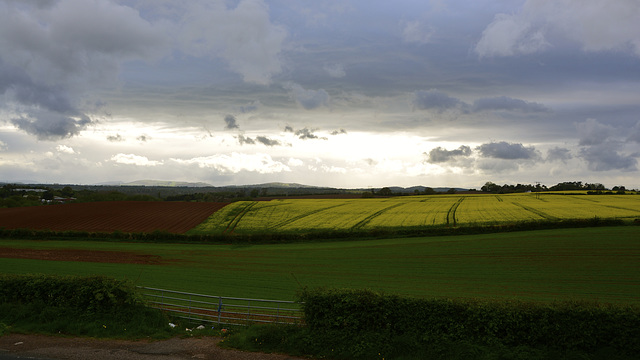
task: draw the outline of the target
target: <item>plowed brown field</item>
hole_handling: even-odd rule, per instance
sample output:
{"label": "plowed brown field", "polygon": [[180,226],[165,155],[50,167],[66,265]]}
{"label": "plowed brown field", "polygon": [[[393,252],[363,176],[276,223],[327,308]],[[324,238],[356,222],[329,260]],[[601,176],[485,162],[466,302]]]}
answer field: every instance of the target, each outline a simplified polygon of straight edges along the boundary
{"label": "plowed brown field", "polygon": [[119,201],[110,202],[79,203],[0,209],[0,228],[13,229],[23,228],[28,229],[63,231],[111,232],[115,231],[130,232],[142,232],[165,231],[173,233],[183,233],[199,224],[216,211],[228,204],[226,203],[196,202],[151,202]]}

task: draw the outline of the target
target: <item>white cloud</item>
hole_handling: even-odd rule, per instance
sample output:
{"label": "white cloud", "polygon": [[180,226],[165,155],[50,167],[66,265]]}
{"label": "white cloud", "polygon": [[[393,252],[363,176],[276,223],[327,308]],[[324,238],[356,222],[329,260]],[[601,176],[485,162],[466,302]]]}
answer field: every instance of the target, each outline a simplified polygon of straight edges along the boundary
{"label": "white cloud", "polygon": [[475,47],[476,53],[481,57],[510,56],[520,54],[530,54],[544,49],[549,46],[544,37],[542,32],[534,29],[530,19],[523,15],[516,15],[498,14],[482,33],[482,37]]}
{"label": "white cloud", "polygon": [[8,150],[8,145],[4,142],[0,140],[0,151],[4,151]]}
{"label": "white cloud", "polygon": [[219,57],[225,60],[230,68],[243,76],[244,81],[252,83],[263,84],[269,84],[272,76],[281,72],[282,68],[280,54],[287,36],[286,30],[282,27],[271,23],[268,5],[262,0],[241,0],[235,9],[227,9],[223,1],[211,2],[205,1],[188,3],[186,11],[181,20],[180,28],[177,33],[180,49],[190,55],[200,57]]}
{"label": "white cloud", "polygon": [[263,174],[286,172],[291,171],[289,167],[281,162],[273,160],[270,155],[261,153],[251,154],[238,153],[234,152],[231,155],[221,154],[203,157],[197,157],[189,159],[180,159],[172,158],[171,160],[181,164],[192,165],[196,165],[201,168],[213,168],[223,173],[237,173],[241,171],[248,171]]}
{"label": "white cloud", "polygon": [[403,41],[409,43],[426,44],[430,42],[435,32],[433,28],[419,21],[411,21],[404,24],[402,35]]}
{"label": "white cloud", "polygon": [[345,174],[347,173],[347,169],[342,167],[332,166],[324,165],[324,163],[321,167],[322,172],[333,173]]}
{"label": "white cloud", "polygon": [[119,154],[112,156],[110,160],[116,163],[121,164],[141,166],[156,166],[164,164],[162,161],[154,161],[150,160],[146,157],[132,154],[127,154],[119,153]]}
{"label": "white cloud", "polygon": [[76,153],[73,148],[65,145],[57,145],[56,148],[57,151],[61,153],[72,154]]}
{"label": "white cloud", "polygon": [[334,78],[342,78],[346,76],[346,73],[344,65],[339,63],[333,63],[331,64],[326,64],[323,66],[323,70],[330,76]]}
{"label": "white cloud", "polygon": [[475,52],[481,57],[509,56],[539,52],[556,45],[546,39],[554,37],[566,39],[580,44],[585,51],[631,50],[636,56],[640,56],[640,7],[637,0],[618,0],[611,2],[596,0],[563,0],[551,1],[527,0],[518,13],[512,14],[498,14],[483,32],[475,48]]}
{"label": "white cloud", "polygon": [[294,158],[290,158],[287,163],[288,166],[293,167],[303,166],[304,164],[304,162],[300,159]]}

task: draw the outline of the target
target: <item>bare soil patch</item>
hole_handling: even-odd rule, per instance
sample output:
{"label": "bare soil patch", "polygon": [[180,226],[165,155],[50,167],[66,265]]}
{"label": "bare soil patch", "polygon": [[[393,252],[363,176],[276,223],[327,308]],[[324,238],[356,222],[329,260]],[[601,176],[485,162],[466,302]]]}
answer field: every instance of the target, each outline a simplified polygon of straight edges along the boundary
{"label": "bare soil patch", "polygon": [[9,229],[26,229],[64,231],[110,232],[119,231],[132,233],[137,232],[145,232],[164,231],[172,233],[184,233],[204,221],[216,211],[229,203],[195,202],[152,202],[130,201],[78,203],[0,209],[0,226]]}

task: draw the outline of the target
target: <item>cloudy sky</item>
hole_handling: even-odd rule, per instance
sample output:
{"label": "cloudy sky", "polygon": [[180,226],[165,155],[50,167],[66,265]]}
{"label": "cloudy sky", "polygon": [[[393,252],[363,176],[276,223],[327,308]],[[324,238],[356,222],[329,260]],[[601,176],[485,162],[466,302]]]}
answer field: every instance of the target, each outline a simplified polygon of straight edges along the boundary
{"label": "cloudy sky", "polygon": [[295,0],[205,0],[201,1],[117,0],[0,0],[0,180],[84,184],[145,179],[205,182],[215,185],[252,184],[275,181],[337,187],[425,186],[480,187],[486,182],[552,185],[562,181],[597,182],[640,189],[640,5],[637,0],[524,0],[413,0],[386,1],[354,0],[299,1]]}

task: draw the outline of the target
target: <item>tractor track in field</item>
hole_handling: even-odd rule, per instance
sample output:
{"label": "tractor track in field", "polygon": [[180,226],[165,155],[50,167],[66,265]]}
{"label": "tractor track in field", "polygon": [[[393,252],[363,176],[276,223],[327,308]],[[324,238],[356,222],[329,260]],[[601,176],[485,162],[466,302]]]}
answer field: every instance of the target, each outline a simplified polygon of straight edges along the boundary
{"label": "tractor track in field", "polygon": [[243,208],[240,211],[231,221],[223,232],[223,233],[227,233],[229,234],[233,233],[241,220],[253,206],[254,206],[259,202],[253,202],[249,204],[248,204]]}
{"label": "tractor track in field", "polygon": [[363,227],[376,217],[394,208],[404,205],[404,203],[399,203],[387,207],[376,212],[370,215],[369,215],[359,222],[352,227],[352,229],[359,229]]}
{"label": "tractor track in field", "polygon": [[343,204],[339,204],[330,206],[325,208],[314,210],[282,221],[272,225],[268,227],[271,229],[276,229],[292,223],[306,217],[325,211],[331,209],[344,206],[348,204],[344,203]]}
{"label": "tractor track in field", "polygon": [[460,197],[450,208],[447,213],[446,220],[446,225],[455,227],[457,223],[456,217],[456,213],[457,209],[462,202],[465,198],[466,197]]}
{"label": "tractor track in field", "polygon": [[515,205],[527,211],[537,215],[547,220],[551,220],[555,221],[560,219],[556,217],[534,208],[526,206],[516,202],[511,202]]}

